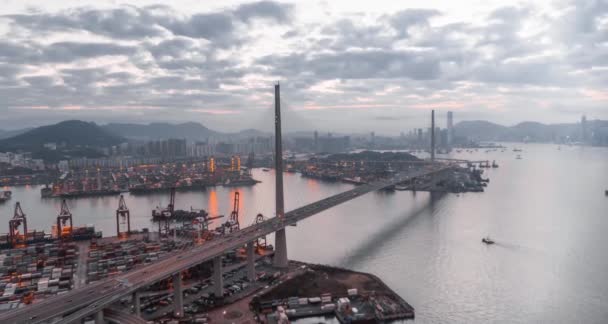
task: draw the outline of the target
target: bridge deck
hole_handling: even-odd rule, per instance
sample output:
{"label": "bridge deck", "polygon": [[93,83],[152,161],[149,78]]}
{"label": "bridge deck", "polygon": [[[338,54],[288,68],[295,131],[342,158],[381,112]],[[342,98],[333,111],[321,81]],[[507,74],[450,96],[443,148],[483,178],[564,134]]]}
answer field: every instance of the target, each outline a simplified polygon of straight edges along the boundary
{"label": "bridge deck", "polygon": [[72,313],[56,323],[71,323],[105,308],[123,297],[162,279],[169,277],[173,274],[214,258],[230,250],[241,247],[259,237],[270,234],[280,229],[340,204],[370,192],[392,186],[410,179],[442,172],[450,168],[449,164],[436,167],[431,167],[399,173],[390,179],[360,186],[353,189],[298,208],[285,214],[284,218],[272,218],[261,223],[247,227],[204,244],[179,253],[170,255],[152,264],[137,267],[126,273],[92,284],[73,290],[65,294],[54,296],[43,301],[26,307],[0,314],[0,323],[35,323],[55,318],[67,314]]}

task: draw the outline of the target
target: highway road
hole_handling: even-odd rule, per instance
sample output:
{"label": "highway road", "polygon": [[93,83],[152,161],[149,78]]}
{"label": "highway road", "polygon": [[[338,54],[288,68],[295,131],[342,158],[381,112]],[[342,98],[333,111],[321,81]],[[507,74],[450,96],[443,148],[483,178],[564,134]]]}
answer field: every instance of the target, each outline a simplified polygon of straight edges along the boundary
{"label": "highway road", "polygon": [[[335,206],[370,192],[385,188],[405,181],[414,178],[441,172],[451,168],[445,165],[399,173],[389,179],[357,187],[353,189],[298,208],[285,214],[284,218],[272,218],[265,221],[242,229],[184,251],[167,256],[151,264],[139,266],[123,274],[75,289],[65,294],[54,296],[40,302],[21,308],[0,314],[0,323],[38,323],[52,320],[58,323],[74,323],[87,316],[95,313],[124,297],[155,282],[169,277],[173,274],[214,258],[223,254],[227,251],[241,247],[259,237],[264,236]],[[60,317],[71,312],[72,314],[59,319]]]}

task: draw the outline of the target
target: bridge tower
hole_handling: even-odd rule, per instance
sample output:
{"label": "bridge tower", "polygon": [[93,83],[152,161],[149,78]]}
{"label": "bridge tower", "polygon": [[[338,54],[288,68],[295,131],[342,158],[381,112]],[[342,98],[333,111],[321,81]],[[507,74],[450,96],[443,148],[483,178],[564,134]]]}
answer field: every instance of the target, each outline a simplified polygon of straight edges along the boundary
{"label": "bridge tower", "polygon": [[117,210],[116,211],[116,220],[117,236],[120,237],[122,233],[121,234],[120,227],[120,222],[122,218],[123,224],[126,222],[127,226],[126,236],[130,235],[130,212],[127,206],[123,195],[120,195],[119,205]]}
{"label": "bridge tower", "polygon": [[[57,217],[57,235],[59,239],[70,239],[72,236],[73,228],[73,224],[72,215],[68,207],[66,200],[65,199],[62,201],[60,213]],[[66,225],[69,221],[69,226]]]}
{"label": "bridge tower", "polygon": [[[276,216],[282,221],[284,221],[284,203],[283,180],[283,166],[282,143],[280,104],[280,85],[276,83],[275,88],[275,176],[276,184],[275,188],[276,196]],[[274,266],[282,268],[287,268],[288,264],[287,250],[286,231],[284,227],[275,232],[275,243]]]}
{"label": "bridge tower", "polygon": [[430,150],[431,158],[431,162],[434,162],[435,160],[435,115],[434,110],[432,110],[431,121],[431,146]]}
{"label": "bridge tower", "polygon": [[[20,243],[27,244],[27,223],[26,216],[21,209],[20,202],[16,202],[14,212],[13,218],[9,220],[9,239],[10,243],[13,248],[17,246]],[[19,226],[23,225],[23,235],[19,234]]]}

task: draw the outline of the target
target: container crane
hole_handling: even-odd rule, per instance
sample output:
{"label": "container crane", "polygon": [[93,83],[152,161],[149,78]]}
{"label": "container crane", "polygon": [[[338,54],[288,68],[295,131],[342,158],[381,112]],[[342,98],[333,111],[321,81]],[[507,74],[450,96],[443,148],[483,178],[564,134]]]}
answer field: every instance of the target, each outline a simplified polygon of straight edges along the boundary
{"label": "container crane", "polygon": [[[14,212],[13,218],[9,220],[9,239],[12,246],[15,247],[20,243],[25,245],[27,242],[27,223],[26,216],[21,209],[20,202],[16,202]],[[23,225],[23,235],[19,235],[19,226]]]}
{"label": "container crane", "polygon": [[[130,235],[130,212],[127,206],[123,195],[120,195],[120,198],[118,208],[116,211],[116,221],[117,235],[119,238],[122,234],[126,234],[126,236]],[[120,224],[122,223],[127,225],[127,229],[126,233],[124,232],[121,233],[120,228]]]}
{"label": "container crane", "polygon": [[240,229],[239,218],[238,220],[239,212],[239,205],[240,195],[238,191],[236,191],[234,196],[233,209],[226,224],[229,231],[229,233],[231,233]]}
{"label": "container crane", "polygon": [[171,187],[170,197],[170,201],[167,207],[161,210],[158,208],[155,210],[153,210],[153,219],[158,220],[159,232],[159,237],[161,234],[164,227],[165,234],[168,235],[170,228],[170,222],[173,218],[174,214],[175,203],[176,187]]}
{"label": "container crane", "polygon": [[[71,212],[70,212],[66,201],[65,199],[62,201],[60,213],[57,217],[57,234],[59,239],[69,239],[72,237],[73,227],[73,221]],[[69,221],[69,226],[66,225]]]}

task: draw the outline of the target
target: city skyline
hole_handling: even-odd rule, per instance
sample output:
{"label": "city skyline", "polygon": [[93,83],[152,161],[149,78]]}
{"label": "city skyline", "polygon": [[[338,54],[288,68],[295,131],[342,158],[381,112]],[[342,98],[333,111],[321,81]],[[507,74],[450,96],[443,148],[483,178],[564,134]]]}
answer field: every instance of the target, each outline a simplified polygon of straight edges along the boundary
{"label": "city skyline", "polygon": [[607,67],[605,39],[607,5],[601,2],[587,1],[520,2],[515,7],[504,1],[472,2],[468,5],[452,4],[446,1],[412,2],[409,7],[388,2],[355,5],[342,2],[250,2],[194,3],[190,1],[174,1],[171,6],[157,5],[150,1],[134,1],[126,5],[67,0],[60,5],[37,1],[7,2],[0,17],[0,33],[4,38],[0,55],[0,111],[0,129],[13,129],[73,119],[107,122],[174,122],[195,121],[223,132],[257,127],[256,122],[272,107],[272,84],[279,80],[283,86],[283,107],[298,115],[292,125],[286,115],[285,128],[296,130],[303,124],[313,126],[306,129],[335,129],[340,132],[381,129],[393,134],[422,125],[431,108],[442,115],[450,109],[458,116],[454,121],[480,119],[510,125],[527,120],[549,123],[572,122],[584,114],[590,119],[608,119],[605,71]]}

